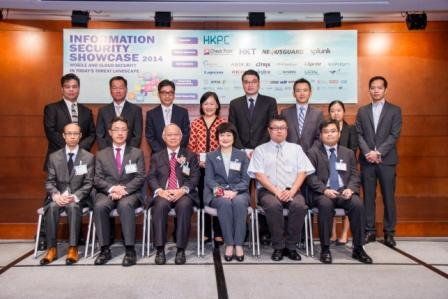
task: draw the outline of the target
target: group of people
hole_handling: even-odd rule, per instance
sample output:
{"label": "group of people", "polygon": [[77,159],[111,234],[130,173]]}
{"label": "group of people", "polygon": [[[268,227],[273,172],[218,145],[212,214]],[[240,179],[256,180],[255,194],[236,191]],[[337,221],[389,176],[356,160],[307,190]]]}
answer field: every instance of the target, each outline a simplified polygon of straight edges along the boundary
{"label": "group of people", "polygon": [[[213,229],[223,236],[225,261],[243,261],[250,182],[255,179],[257,201],[265,216],[264,234],[273,246],[272,260],[279,261],[285,256],[292,260],[301,260],[296,248],[302,230],[307,209],[315,206],[318,210],[318,225],[321,248],[320,259],[323,263],[332,263],[330,248],[332,240],[339,244],[346,244],[349,225],[353,238],[353,258],[365,263],[373,263],[363,248],[363,244],[376,240],[375,213],[376,184],[380,183],[384,206],[384,243],[389,246],[395,246],[395,167],[397,163],[396,143],[401,129],[401,109],[385,100],[387,80],[377,75],[369,80],[369,92],[372,103],[359,108],[355,125],[348,125],[344,119],[345,106],[341,101],[333,101],[328,107],[330,119],[325,119],[321,111],[309,105],[312,89],[310,82],[303,78],[295,81],[292,92],[297,104],[278,112],[275,98],[259,94],[260,76],[255,70],[246,70],[242,76],[243,96],[232,100],[229,106],[228,122],[220,114],[221,107],[217,94],[213,92],[205,92],[200,99],[200,117],[190,123],[187,109],[173,103],[175,98],[175,83],[165,79],[158,84],[158,94],[161,104],[146,113],[145,136],[152,151],[149,172],[145,171],[144,157],[140,147],[143,124],[141,107],[126,100],[127,80],[120,76],[111,78],[109,84],[113,103],[100,108],[95,127],[91,111],[77,101],[80,88],[79,78],[73,74],[64,75],[61,80],[63,100],[45,106],[44,125],[49,144],[45,167],[48,172],[46,187],[48,194],[44,207],[47,245],[48,249],[41,261],[42,266],[57,259],[56,232],[59,214],[62,208],[67,211],[70,233],[66,264],[77,262],[81,211],[93,195],[94,220],[101,249],[95,260],[96,265],[106,264],[111,258],[111,225],[110,212],[116,208],[120,217],[125,253],[122,264],[127,267],[136,263],[135,240],[135,208],[141,205],[151,206],[156,251],[155,264],[166,264],[165,245],[167,241],[167,218],[171,208],[176,211],[175,232],[176,253],[175,264],[184,264],[193,207],[209,206],[217,210],[218,224]],[[348,216],[340,239],[335,238],[334,208],[343,208]],[[96,138],[99,149],[95,157],[89,152]],[[146,185],[150,191],[149,201],[143,202],[146,192]],[[360,200],[361,181],[364,201]],[[358,155],[361,166],[361,176],[358,170]],[[286,220],[283,212],[284,208],[288,210]]]}

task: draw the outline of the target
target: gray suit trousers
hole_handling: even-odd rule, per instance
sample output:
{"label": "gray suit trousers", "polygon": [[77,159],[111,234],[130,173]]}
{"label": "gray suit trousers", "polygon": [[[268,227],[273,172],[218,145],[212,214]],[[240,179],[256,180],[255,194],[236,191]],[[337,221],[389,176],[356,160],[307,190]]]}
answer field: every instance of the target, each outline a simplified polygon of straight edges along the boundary
{"label": "gray suit trousers", "polygon": [[135,246],[135,229],[136,224],[135,209],[141,204],[136,194],[132,194],[121,199],[114,201],[104,194],[100,193],[97,193],[94,208],[94,217],[95,225],[100,246],[106,246],[110,245],[110,225],[111,221],[110,216],[110,212],[116,208],[119,215],[124,242],[125,246]]}
{"label": "gray suit trousers", "polygon": [[78,203],[73,202],[64,207],[60,207],[55,201],[50,201],[44,208],[44,214],[46,231],[46,235],[48,247],[55,247],[57,244],[57,229],[61,212],[65,209],[67,214],[69,229],[69,246],[77,246],[81,223],[81,209]]}
{"label": "gray suit trousers", "polygon": [[249,196],[247,193],[243,193],[230,200],[220,197],[213,199],[210,204],[211,207],[217,209],[219,221],[223,235],[225,244],[228,245],[243,245],[246,232],[246,226],[247,210],[249,203]]}

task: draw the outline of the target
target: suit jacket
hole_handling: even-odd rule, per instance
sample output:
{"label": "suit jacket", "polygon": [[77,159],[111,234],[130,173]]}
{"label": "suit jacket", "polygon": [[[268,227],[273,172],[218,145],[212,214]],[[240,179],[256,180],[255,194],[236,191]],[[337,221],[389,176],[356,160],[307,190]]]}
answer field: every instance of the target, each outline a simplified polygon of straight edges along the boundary
{"label": "suit jacket", "polygon": [[246,95],[232,100],[229,106],[229,115],[228,120],[235,125],[238,132],[238,137],[235,141],[235,147],[240,148],[245,148],[254,149],[259,145],[267,142],[270,140],[267,128],[270,120],[277,115],[277,104],[274,98],[258,94],[254,109],[252,122],[249,118],[249,110],[246,98]]}
{"label": "suit jacket", "polygon": [[[51,195],[55,193],[64,193],[68,188],[70,193],[76,195],[79,200],[81,205],[86,204],[91,206],[90,193],[93,185],[94,169],[94,156],[90,153],[83,149],[79,148],[78,153],[74,162],[74,168],[71,173],[68,172],[67,155],[65,147],[51,154],[50,153],[48,164],[48,173],[45,185],[46,190],[48,195],[45,204],[52,200]],[[83,174],[77,175],[75,169],[79,164],[87,165],[87,172]]]}
{"label": "suit jacket", "polygon": [[220,149],[218,148],[217,150],[209,153],[207,153],[205,173],[204,202],[207,206],[213,198],[213,188],[220,186],[228,190],[236,191],[239,193],[248,193],[250,178],[247,172],[249,161],[245,152],[234,148],[232,150],[230,161],[241,162],[241,166],[240,171],[229,169],[229,175],[226,174],[224,163]]}
{"label": "suit jacket", "polygon": [[[142,115],[142,111],[141,107],[135,104],[125,101],[121,114],[121,116],[128,121],[128,134],[126,142],[128,145],[139,148],[141,142],[143,122]],[[109,125],[112,120],[116,116],[114,102],[100,108],[97,118],[96,135],[99,149],[103,149],[107,147],[112,145],[112,140],[108,132]]]}
{"label": "suit jacket", "polygon": [[372,104],[369,104],[359,108],[356,119],[356,128],[358,135],[359,146],[361,150],[360,161],[361,164],[368,164],[367,160],[365,158],[365,154],[372,150],[378,150],[381,154],[382,163],[388,165],[394,165],[398,163],[398,158],[396,144],[401,132],[402,122],[401,108],[386,101],[384,104],[377,127],[377,132],[375,132],[373,119]]}
{"label": "suit jacket", "polygon": [[339,141],[339,145],[349,148],[355,152],[356,153],[358,146],[358,138],[356,130],[356,127],[353,125],[348,125],[344,120]]}
{"label": "suit jacket", "polygon": [[281,115],[285,117],[287,121],[288,125],[288,130],[287,141],[298,144],[302,147],[303,151],[307,154],[313,145],[319,141],[319,137],[320,133],[319,128],[320,125],[324,120],[322,111],[318,109],[314,108],[309,105],[305,116],[304,123],[302,130],[302,135],[299,134],[299,127],[297,113],[297,107],[295,103],[294,105],[281,111]]}
{"label": "suit jacket", "polygon": [[[308,156],[316,171],[307,177],[307,184],[313,192],[320,195],[324,193],[325,189],[327,189],[327,183],[330,175],[329,162],[328,156],[323,144],[319,142],[310,149]],[[360,177],[355,156],[353,151],[343,146],[338,146],[337,151],[337,161],[346,163],[347,171],[339,170],[337,171],[341,178],[345,188],[351,189],[355,194],[359,194],[360,186]]]}
{"label": "suit jacket", "polygon": [[[65,141],[62,136],[63,130],[66,125],[72,122],[71,119],[71,115],[63,99],[60,101],[46,105],[44,109],[44,128],[48,141],[48,147],[44,165],[44,170],[46,170],[47,161],[50,154],[64,147],[65,147]],[[78,111],[78,123],[81,128],[82,135],[79,146],[89,152],[95,140],[95,128],[91,110],[84,105],[77,103]]]}
{"label": "suit jacket", "polygon": [[[188,195],[198,207],[199,205],[199,199],[197,191],[197,187],[201,176],[198,162],[197,155],[189,151],[185,148],[181,147],[178,154],[178,157],[185,157],[189,165],[190,171],[189,175],[183,174],[181,165],[177,162],[176,169],[176,176],[180,187],[186,186],[189,190]],[[160,188],[166,189],[168,178],[169,178],[170,170],[168,154],[166,149],[152,155],[150,165],[149,173],[147,179],[151,192],[151,198],[154,198],[154,191]]]}
{"label": "suit jacket", "polygon": [[[115,163],[115,158],[112,146],[97,152],[96,157],[94,183],[95,190],[108,196],[110,187],[116,185],[124,185],[129,195],[135,194],[139,200],[143,203],[144,198],[142,190],[145,180],[145,169],[143,152],[138,148],[126,145],[124,152],[121,173],[119,173]],[[125,165],[131,164],[136,164],[137,170],[136,172],[127,173]]]}
{"label": "suit jacket", "polygon": [[[146,114],[146,120],[145,131],[146,139],[148,143],[151,147],[153,153],[159,152],[166,147],[162,137],[163,130],[165,125],[162,108],[160,104],[153,109],[149,110]],[[179,126],[182,132],[182,136],[181,147],[187,147],[189,138],[190,127],[190,123],[187,109],[186,109],[175,104],[173,104],[172,111],[171,122]]]}

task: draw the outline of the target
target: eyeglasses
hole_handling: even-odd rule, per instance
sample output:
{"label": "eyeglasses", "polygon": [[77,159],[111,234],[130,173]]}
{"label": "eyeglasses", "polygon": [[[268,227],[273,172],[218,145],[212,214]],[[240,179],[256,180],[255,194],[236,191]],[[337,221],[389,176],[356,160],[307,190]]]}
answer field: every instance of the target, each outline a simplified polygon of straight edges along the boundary
{"label": "eyeglasses", "polygon": [[162,95],[170,95],[170,96],[174,95],[174,91],[160,91],[159,94]]}
{"label": "eyeglasses", "polygon": [[114,128],[116,129],[111,129],[111,131],[116,132],[127,132],[128,130],[129,129],[121,128]]}
{"label": "eyeglasses", "polygon": [[311,90],[309,89],[295,89],[294,92],[308,92]]}
{"label": "eyeglasses", "polygon": [[66,136],[75,136],[75,137],[80,135],[82,133],[78,132],[64,132],[63,134]]}
{"label": "eyeglasses", "polygon": [[259,81],[255,80],[253,81],[243,81],[243,84],[248,85],[255,85],[259,83]]}
{"label": "eyeglasses", "polygon": [[270,130],[275,131],[282,131],[287,129],[287,127],[269,127]]}
{"label": "eyeglasses", "polygon": [[335,129],[329,130],[324,130],[326,129],[322,130],[322,133],[327,134],[332,133],[333,134],[338,132],[339,131]]}

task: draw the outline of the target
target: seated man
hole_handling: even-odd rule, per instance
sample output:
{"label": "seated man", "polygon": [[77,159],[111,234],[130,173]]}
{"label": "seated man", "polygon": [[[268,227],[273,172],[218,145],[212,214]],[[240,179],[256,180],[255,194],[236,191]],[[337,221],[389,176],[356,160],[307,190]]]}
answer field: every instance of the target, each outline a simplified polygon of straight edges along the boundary
{"label": "seated man", "polygon": [[[253,178],[257,178],[258,199],[259,203],[265,212],[269,229],[271,233],[272,243],[274,250],[271,258],[275,261],[280,261],[285,255],[292,260],[302,260],[295,248],[299,240],[299,235],[302,229],[307,208],[304,197],[301,194],[300,189],[307,175],[314,173],[314,168],[305,154],[299,145],[292,143],[286,142],[287,132],[287,124],[285,118],[281,116],[276,116],[269,123],[268,131],[270,136],[270,141],[259,146],[255,150],[248,168],[248,174]],[[283,215],[283,208],[289,209],[287,225],[285,231],[285,221]]]}
{"label": "seated man", "polygon": [[122,262],[122,266],[130,266],[136,264],[135,239],[135,209],[140,206],[143,199],[141,191],[145,178],[145,169],[143,152],[139,149],[126,144],[128,128],[126,119],[119,117],[115,117],[111,122],[109,126],[109,133],[112,139],[112,146],[106,148],[98,152],[96,158],[94,185],[97,191],[94,207],[94,218],[101,251],[95,261],[95,265],[102,265],[111,259],[110,242],[110,213],[113,209],[117,209],[120,219],[126,252]]}
{"label": "seated man", "polygon": [[79,147],[79,142],[81,138],[81,129],[79,125],[75,123],[70,123],[65,126],[62,135],[66,143],[65,147],[49,155],[48,165],[48,175],[45,186],[48,194],[44,208],[44,214],[47,236],[48,246],[48,250],[45,256],[40,262],[41,265],[49,264],[57,258],[57,228],[61,211],[65,210],[68,216],[69,234],[69,246],[66,260],[66,264],[70,265],[77,262],[79,258],[77,246],[81,224],[82,208],[89,199],[90,192],[93,184],[94,162],[94,155]]}
{"label": "seated man", "polygon": [[174,208],[176,213],[176,241],[177,251],[175,259],[175,264],[186,264],[186,259],[184,250],[187,246],[190,229],[190,223],[193,210],[193,203],[198,204],[197,186],[199,182],[200,172],[196,154],[190,152],[185,148],[181,147],[182,133],[179,127],[175,124],[169,124],[164,128],[162,136],[167,149],[165,149],[152,155],[149,174],[147,179],[151,190],[153,191],[153,196],[152,217],[154,225],[154,231],[155,245],[157,250],[155,259],[155,263],[159,265],[167,263],[164,250],[167,239],[167,220],[170,209]]}
{"label": "seated man", "polygon": [[328,120],[323,122],[320,126],[320,132],[321,144],[317,144],[309,151],[308,155],[317,172],[307,177],[307,183],[312,191],[314,203],[319,210],[318,224],[321,247],[321,252],[320,259],[322,263],[332,263],[332,257],[329,249],[330,245],[330,237],[332,230],[333,217],[335,208],[343,208],[348,214],[351,229],[353,237],[353,252],[352,257],[363,263],[372,263],[372,259],[367,254],[362,247],[364,238],[364,210],[363,205],[358,195],[360,187],[360,177],[356,165],[356,160],[353,151],[345,147],[338,145],[340,135],[339,122],[332,120]]}

